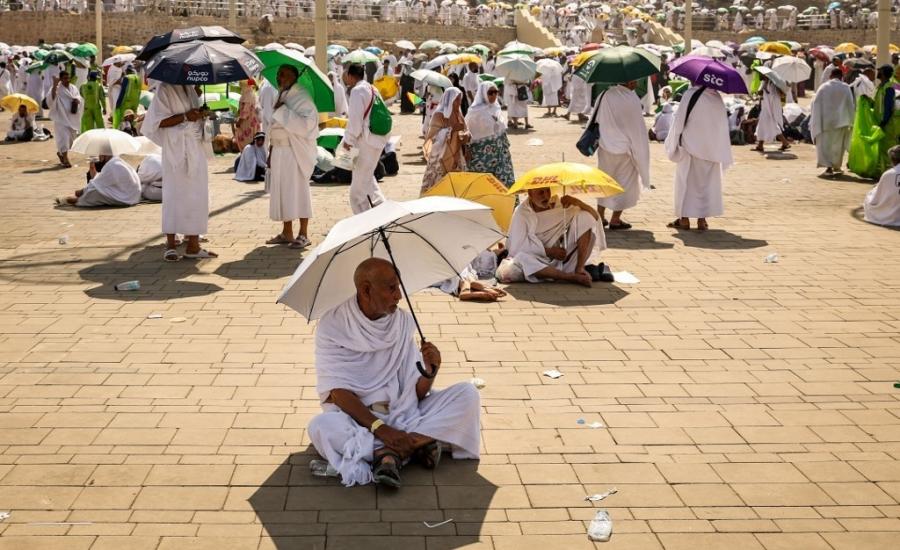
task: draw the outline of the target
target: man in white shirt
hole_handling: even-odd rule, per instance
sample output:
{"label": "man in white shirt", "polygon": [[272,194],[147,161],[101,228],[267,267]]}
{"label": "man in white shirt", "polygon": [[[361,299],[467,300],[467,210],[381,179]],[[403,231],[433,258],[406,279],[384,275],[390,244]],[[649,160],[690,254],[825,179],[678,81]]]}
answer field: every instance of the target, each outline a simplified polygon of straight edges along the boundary
{"label": "man in white shirt", "polygon": [[369,129],[369,120],[376,96],[377,90],[365,80],[365,71],[362,65],[350,64],[344,72],[343,81],[350,91],[348,115],[348,120],[342,143],[344,148],[348,150],[355,147],[358,152],[353,164],[352,175],[349,197],[351,208],[354,214],[362,212],[383,201],[384,197],[375,178],[374,173],[385,145],[389,137],[373,134]]}
{"label": "man in white shirt", "polygon": [[474,62],[468,63],[468,71],[462,80],[462,85],[467,95],[469,104],[473,103],[478,90],[479,84],[478,64]]}
{"label": "man in white shirt", "polygon": [[857,99],[863,96],[867,96],[874,101],[876,91],[876,87],[874,83],[875,77],[875,68],[867,68],[861,72],[850,86],[853,92],[854,98]]}

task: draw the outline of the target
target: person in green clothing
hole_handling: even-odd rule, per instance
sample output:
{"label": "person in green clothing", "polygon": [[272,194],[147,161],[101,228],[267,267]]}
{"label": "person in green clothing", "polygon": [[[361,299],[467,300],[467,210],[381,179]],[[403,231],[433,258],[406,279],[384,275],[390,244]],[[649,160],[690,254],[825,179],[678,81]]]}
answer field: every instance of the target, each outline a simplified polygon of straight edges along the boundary
{"label": "person in green clothing", "polygon": [[116,108],[113,114],[113,128],[118,128],[122,121],[125,110],[137,111],[139,103],[141,91],[141,80],[132,66],[127,68],[126,73],[122,80],[121,90],[116,101]]}
{"label": "person in green clothing", "polygon": [[80,86],[80,92],[84,102],[84,109],[81,121],[81,133],[97,128],[104,128],[104,117],[106,113],[106,100],[103,88],[98,79],[100,74],[96,71],[90,71],[86,82]]}
{"label": "person in green clothing", "polygon": [[892,164],[889,158],[888,150],[897,144],[900,139],[900,112],[896,108],[897,92],[894,88],[894,67],[890,65],[884,65],[878,69],[878,87],[875,94],[874,107],[875,121],[884,132],[884,136],[879,142],[879,171],[883,172],[891,168]]}

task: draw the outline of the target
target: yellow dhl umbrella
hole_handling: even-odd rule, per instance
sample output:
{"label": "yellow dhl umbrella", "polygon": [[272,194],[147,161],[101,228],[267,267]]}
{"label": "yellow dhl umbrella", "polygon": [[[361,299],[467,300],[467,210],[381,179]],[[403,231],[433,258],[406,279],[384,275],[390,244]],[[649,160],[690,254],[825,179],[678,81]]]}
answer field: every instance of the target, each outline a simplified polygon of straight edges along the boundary
{"label": "yellow dhl umbrella", "polygon": [[461,172],[450,172],[422,196],[448,196],[466,199],[492,208],[495,221],[504,233],[508,230],[515,204],[515,197],[507,193],[507,188],[491,174],[487,173]]}
{"label": "yellow dhl umbrella", "polygon": [[399,87],[398,80],[395,76],[386,75],[374,81],[373,85],[379,92],[382,98],[386,100],[393,97],[399,93]]}
{"label": "yellow dhl umbrella", "polygon": [[111,54],[114,55],[122,54],[133,53],[133,49],[129,46],[121,45],[112,49]]}
{"label": "yellow dhl umbrella", "polygon": [[582,52],[575,56],[571,63],[574,68],[578,68],[583,64],[589,59],[603,50],[591,50],[589,51]]}
{"label": "yellow dhl umbrella", "polygon": [[854,53],[860,50],[860,46],[859,46],[854,43],[849,42],[845,43],[842,43],[835,47],[834,51],[838,53]]}
{"label": "yellow dhl umbrella", "polygon": [[781,55],[792,55],[791,49],[786,45],[779,42],[765,42],[760,46],[759,51]]}
{"label": "yellow dhl umbrella", "polygon": [[0,99],[0,106],[11,111],[16,112],[20,105],[25,105],[28,113],[38,113],[39,107],[36,101],[27,95],[19,93],[15,93],[6,96]]}
{"label": "yellow dhl umbrella", "polygon": [[471,63],[482,64],[482,59],[477,55],[469,53],[464,53],[458,55],[447,63],[450,65],[458,65]]}
{"label": "yellow dhl umbrella", "polygon": [[522,175],[509,190],[509,194],[521,193],[531,189],[548,188],[553,188],[566,194],[588,194],[598,197],[610,197],[624,192],[623,188],[609,175],[598,169],[584,164],[567,162],[560,162],[544,165],[531,170]]}

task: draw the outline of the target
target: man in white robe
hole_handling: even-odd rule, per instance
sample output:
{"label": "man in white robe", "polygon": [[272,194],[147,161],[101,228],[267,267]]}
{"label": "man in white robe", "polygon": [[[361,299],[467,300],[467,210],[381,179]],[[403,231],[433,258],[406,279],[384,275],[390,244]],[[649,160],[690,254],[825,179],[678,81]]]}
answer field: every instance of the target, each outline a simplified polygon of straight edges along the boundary
{"label": "man in white robe", "polygon": [[[507,113],[510,127],[514,128],[518,127],[519,119],[524,119],[524,129],[533,129],[528,120],[528,105],[532,98],[529,83],[522,83],[504,79],[503,95],[504,103],[507,107]],[[524,88],[524,99],[519,98],[519,88]]]}
{"label": "man in white robe", "polygon": [[762,94],[761,107],[756,128],[757,147],[753,150],[764,153],[764,142],[778,140],[782,144],[780,151],[786,151],[791,146],[783,134],[783,126],[784,122],[782,101],[783,93],[775,84],[763,75],[761,75],[762,84],[761,88]]}
{"label": "man in white robe", "polygon": [[569,97],[569,103],[565,119],[569,120],[571,115],[576,115],[578,122],[584,122],[588,116],[584,114],[586,110],[590,109],[591,99],[591,90],[590,85],[581,78],[572,74],[569,80],[567,94]]}
{"label": "man in white robe", "polygon": [[849,147],[852,127],[855,115],[855,108],[853,94],[849,86],[842,81],[840,71],[834,71],[830,80],[819,87],[812,102],[809,129],[816,147],[817,157],[817,166],[827,168],[824,175],[828,176],[841,173],[844,155]]}
{"label": "man in white robe", "polygon": [[258,101],[260,109],[261,131],[267,135],[272,122],[272,116],[274,109],[274,105],[277,99],[278,91],[275,87],[266,80],[264,80],[258,91]]}
{"label": "man in white robe", "polygon": [[349,193],[350,206],[354,214],[362,212],[383,201],[384,197],[375,177],[375,172],[382,152],[389,138],[372,133],[369,128],[369,120],[377,92],[375,88],[365,80],[364,66],[353,64],[346,68],[343,75],[343,81],[350,91],[348,114],[348,119],[341,145],[348,150],[356,148],[357,154],[353,164],[352,177]]}
{"label": "man in white robe", "polygon": [[359,264],[353,275],[356,294],[324,315],[317,324],[315,351],[317,381],[316,388],[324,412],[313,418],[308,425],[308,434],[315,448],[339,474],[345,487],[374,482],[396,488],[400,486],[399,468],[405,459],[419,461],[429,468],[437,467],[444,445],[448,443],[454,459],[478,459],[480,450],[480,399],[477,388],[468,383],[458,383],[442,390],[432,390],[432,385],[441,365],[440,351],[428,341],[417,350],[414,339],[414,323],[411,314],[397,307],[401,297],[398,278],[392,264],[382,259],[371,258]]}
{"label": "man in white robe", "polygon": [[670,101],[662,104],[660,112],[656,116],[652,127],[649,134],[651,139],[661,142],[665,141],[672,126],[679,103]]}
{"label": "man in white robe", "polygon": [[106,85],[108,90],[107,97],[109,103],[107,112],[112,116],[116,109],[116,105],[122,86],[122,81],[125,73],[124,62],[120,61],[108,66],[106,77]]}
{"label": "man in white robe", "polygon": [[469,106],[473,103],[477,94],[480,82],[478,68],[478,64],[473,62],[468,64],[468,71],[464,76],[461,83],[464,90],[468,98]]}
{"label": "man in white robe", "polygon": [[541,74],[542,106],[548,108],[546,115],[554,117],[557,116],[556,110],[559,105],[559,92],[562,87],[562,73],[552,70]]}
{"label": "man in white robe", "polygon": [[69,74],[64,71],[54,81],[48,101],[50,108],[50,116],[54,123],[54,136],[57,149],[57,155],[61,165],[67,168],[72,166],[68,158],[68,153],[80,129],[83,106],[83,102],[77,87],[69,82]]}
{"label": "man in white robe", "polygon": [[255,182],[264,181],[266,176],[268,162],[265,145],[266,135],[262,132],[258,132],[254,137],[253,141],[247,144],[242,151],[237,160],[234,179],[243,182]]}
{"label": "man in white robe", "polygon": [[13,83],[11,73],[5,61],[0,63],[0,98],[4,97],[13,93]]}
{"label": "man in white robe", "polygon": [[167,239],[164,257],[165,261],[176,261],[180,259],[176,250],[176,235],[184,234],[187,242],[184,258],[199,259],[218,257],[215,253],[201,248],[199,236],[208,232],[209,203],[207,147],[203,128],[205,112],[201,110],[200,92],[198,87],[160,83],[142,124],[142,133],[162,148],[163,176],[162,211],[162,230]]}
{"label": "man in white robe", "polygon": [[534,283],[549,280],[570,282],[590,287],[593,280],[599,280],[598,276],[590,271],[598,268],[587,263],[594,252],[599,252],[606,249],[605,237],[597,211],[569,194],[559,200],[552,196],[550,188],[528,190],[528,199],[519,204],[513,214],[510,224],[508,244],[509,256],[498,269],[497,276],[503,282],[513,282],[523,280]]}
{"label": "man in white robe", "polygon": [[162,202],[162,159],[160,155],[156,154],[151,154],[144,157],[138,167],[137,172],[141,185],[141,195],[143,199],[153,202]]}
{"label": "man in white robe", "polygon": [[6,141],[31,141],[34,135],[34,128],[35,124],[33,115],[27,112],[27,107],[24,105],[20,105],[16,113],[12,116],[10,124],[10,129],[6,136]]}
{"label": "man in white robe", "polygon": [[44,118],[43,102],[44,97],[43,90],[43,71],[35,70],[27,73],[25,92],[31,98],[38,104],[39,108],[37,115],[38,118]]}
{"label": "man in white robe", "polygon": [[893,167],[884,172],[875,187],[868,192],[863,203],[864,211],[864,219],[868,222],[875,224],[889,226],[900,226],[900,144],[887,151]]}
{"label": "man in white robe", "polygon": [[857,99],[863,96],[867,96],[874,101],[876,90],[876,86],[874,82],[876,78],[876,73],[874,68],[867,68],[861,72],[850,86],[855,99]]}
{"label": "man in white robe", "polygon": [[[269,165],[270,219],[283,223],[282,232],[268,240],[266,244],[287,244],[292,248],[300,249],[308,247],[311,243],[308,234],[308,222],[312,214],[312,202],[309,181],[317,161],[318,114],[315,104],[307,90],[296,82],[299,75],[298,69],[291,65],[281,65],[277,74],[280,92],[274,107],[269,137]],[[299,234],[294,238],[292,220],[299,219]]]}
{"label": "man in white robe", "polygon": [[825,67],[822,72],[821,78],[817,83],[817,87],[822,85],[827,82],[831,80],[834,72],[837,72],[843,74],[843,63],[840,57],[836,56],[832,58],[832,63]]}
{"label": "man in white robe", "polygon": [[75,191],[74,196],[67,197],[64,201],[68,204],[80,207],[113,206],[132,206],[141,201],[141,184],[137,172],[129,164],[118,157],[100,154],[98,158],[103,167],[98,171],[92,161],[90,168],[90,179],[86,187]]}
{"label": "man in white robe", "polygon": [[624,190],[621,194],[597,200],[599,215],[606,226],[605,212],[607,208],[614,211],[608,223],[610,230],[630,229],[631,225],[621,219],[623,211],[635,207],[639,200],[642,188],[650,189],[649,162],[649,138],[642,114],[643,108],[640,100],[634,90],[638,82],[632,81],[627,83],[611,86],[598,97],[598,104],[595,108],[594,120],[599,124],[600,132],[599,145],[597,152],[599,168],[615,179]]}
{"label": "man in white robe", "polygon": [[[677,218],[668,226],[680,229],[690,229],[690,218],[698,218],[698,230],[708,229],[706,218],[723,215],[722,178],[723,171],[733,164],[727,111],[718,91],[695,85],[685,92],[676,113],[674,122],[665,141],[666,152],[670,160],[677,162],[674,186],[674,208]],[[688,107],[695,94],[700,94],[688,116]]]}

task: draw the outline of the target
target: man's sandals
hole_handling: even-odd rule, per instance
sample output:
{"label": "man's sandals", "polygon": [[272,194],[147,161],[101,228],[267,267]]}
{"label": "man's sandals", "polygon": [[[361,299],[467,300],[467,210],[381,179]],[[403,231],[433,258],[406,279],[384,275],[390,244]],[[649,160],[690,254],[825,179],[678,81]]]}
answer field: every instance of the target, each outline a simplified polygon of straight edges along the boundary
{"label": "man's sandals", "polygon": [[[372,464],[373,479],[375,483],[398,489],[401,487],[400,466],[402,460],[399,454],[389,450],[381,449],[374,457]],[[383,459],[390,457],[393,461],[387,462]]]}

